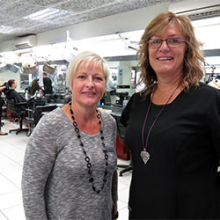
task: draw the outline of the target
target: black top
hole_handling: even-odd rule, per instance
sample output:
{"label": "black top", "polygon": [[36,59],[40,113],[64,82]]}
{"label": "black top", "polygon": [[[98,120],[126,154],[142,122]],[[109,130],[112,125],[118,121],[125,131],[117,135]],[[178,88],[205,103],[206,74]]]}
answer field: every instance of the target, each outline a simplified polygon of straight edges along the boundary
{"label": "black top", "polygon": [[52,82],[50,78],[46,77],[43,78],[44,90],[44,94],[52,94],[53,93],[52,86]]}
{"label": "black top", "polygon": [[[27,100],[21,95],[16,91],[14,89],[10,89],[8,93],[6,94],[6,98],[9,99],[13,99],[15,104],[23,103],[27,103]],[[16,108],[18,112],[24,111],[26,110],[26,106],[25,104],[23,105],[16,106]]]}
{"label": "black top", "polygon": [[23,95],[21,95],[16,91],[14,89],[10,89],[6,96],[7,99],[14,99],[15,103],[15,104],[23,102],[27,102],[27,100],[26,99],[21,96]]}
{"label": "black top", "polygon": [[[148,150],[150,154],[150,159],[145,166],[140,156],[143,146],[141,137],[143,124],[149,103],[149,94],[146,99],[138,93],[133,95],[122,114],[121,122],[127,127],[125,139],[132,153],[133,167],[132,181],[131,181],[129,202],[130,210],[130,219],[212,219],[217,218],[217,183],[216,179],[220,153],[220,91],[204,84],[199,87],[193,88],[188,92],[182,91],[172,103],[167,105],[159,117],[153,128],[149,138]],[[147,133],[155,118],[162,106],[152,104],[147,122],[144,136],[146,141]]]}

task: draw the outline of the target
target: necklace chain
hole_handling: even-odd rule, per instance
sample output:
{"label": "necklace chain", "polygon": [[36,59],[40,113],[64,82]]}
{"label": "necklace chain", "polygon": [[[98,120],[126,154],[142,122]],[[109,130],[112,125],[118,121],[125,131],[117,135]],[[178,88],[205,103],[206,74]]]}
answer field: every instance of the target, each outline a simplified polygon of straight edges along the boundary
{"label": "necklace chain", "polygon": [[101,125],[102,123],[101,119],[101,115],[99,111],[97,110],[96,109],[97,116],[96,116],[99,121],[98,123],[100,126],[100,136],[102,143],[102,150],[104,155],[105,161],[105,169],[102,183],[99,189],[97,189],[94,183],[94,179],[92,167],[91,161],[86,151],[83,143],[81,137],[77,122],[75,120],[74,114],[72,109],[71,106],[71,101],[69,104],[71,117],[73,121],[73,125],[75,129],[76,134],[83,152],[85,158],[84,158],[87,164],[87,166],[89,177],[89,181],[92,185],[92,189],[98,194],[103,190],[106,182],[107,182],[108,168],[108,153],[106,149],[104,141],[103,130]]}
{"label": "necklace chain", "polygon": [[[174,94],[177,90],[179,88],[180,84],[179,84],[170,96],[157,115],[149,129],[148,133],[147,134],[146,142],[144,144],[144,132],[146,123],[150,110],[152,104],[151,97],[150,99],[150,103],[148,107],[148,108],[143,125],[142,130],[142,135],[143,151],[141,152],[141,156],[145,164],[146,164],[150,157],[150,155],[147,151],[148,144],[149,140],[149,137],[154,126],[162,112],[164,110],[168,103],[170,101]],[[154,92],[153,90],[152,97],[152,101],[154,96]]]}

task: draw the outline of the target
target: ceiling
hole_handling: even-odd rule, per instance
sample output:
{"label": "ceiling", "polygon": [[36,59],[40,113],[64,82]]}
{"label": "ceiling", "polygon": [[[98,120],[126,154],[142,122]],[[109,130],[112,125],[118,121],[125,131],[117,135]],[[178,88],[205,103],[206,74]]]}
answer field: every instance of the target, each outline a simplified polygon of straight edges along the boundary
{"label": "ceiling", "polygon": [[13,40],[19,37],[33,34],[37,34],[67,26],[83,23],[84,22],[102,18],[109,16],[142,8],[166,2],[170,2],[171,8],[174,12],[178,11],[190,9],[189,6],[198,8],[205,7],[219,3],[220,5],[220,0],[211,0],[207,1],[203,0],[190,0],[192,1],[184,0],[144,0],[61,0],[6,0],[0,0],[0,43],[7,41]]}

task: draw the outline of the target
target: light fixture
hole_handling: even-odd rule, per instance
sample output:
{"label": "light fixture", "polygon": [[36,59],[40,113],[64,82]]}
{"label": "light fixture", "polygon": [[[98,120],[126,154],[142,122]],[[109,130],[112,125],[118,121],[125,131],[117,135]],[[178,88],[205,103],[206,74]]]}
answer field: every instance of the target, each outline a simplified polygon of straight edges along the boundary
{"label": "light fixture", "polygon": [[188,17],[193,21],[194,20],[209,18],[213,17],[220,16],[220,5],[218,4],[219,5],[214,5],[206,7],[197,8],[192,10],[183,11],[175,13],[178,15],[184,15]]}
{"label": "light fixture", "polygon": [[195,28],[198,27],[202,27],[216,25],[220,25],[220,15],[219,17],[215,17],[202,19],[192,21],[192,23]]}
{"label": "light fixture", "polygon": [[42,10],[32,14],[25,17],[23,18],[26,19],[34,20],[42,22],[48,22],[52,20],[54,21],[55,20],[62,19],[71,15],[74,14],[74,13],[63,10],[56,9],[52,8],[49,8]]}
{"label": "light fixture", "polygon": [[43,66],[43,72],[50,73],[48,74],[53,74],[54,73],[56,69],[56,65],[51,65],[51,64],[47,62],[47,64],[46,62]]}
{"label": "light fixture", "polygon": [[16,31],[20,29],[21,28],[17,28],[10,26],[8,26],[0,25],[0,33],[4,34],[8,34]]}

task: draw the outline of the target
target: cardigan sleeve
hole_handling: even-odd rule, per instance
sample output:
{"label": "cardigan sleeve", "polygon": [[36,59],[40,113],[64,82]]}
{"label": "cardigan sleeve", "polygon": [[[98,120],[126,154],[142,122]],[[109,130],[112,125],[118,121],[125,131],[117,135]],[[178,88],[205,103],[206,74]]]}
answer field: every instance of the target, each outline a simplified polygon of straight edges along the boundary
{"label": "cardigan sleeve", "polygon": [[[115,204],[118,200],[118,177],[117,168],[116,168],[113,174],[112,181],[112,199]],[[113,137],[114,138],[115,152],[116,150],[116,133],[117,131],[115,119],[113,119],[114,121]]]}
{"label": "cardigan sleeve", "polygon": [[56,143],[53,132],[53,126],[51,126],[49,121],[48,121],[43,117],[40,121],[37,126],[34,130],[30,138],[26,149],[23,169],[22,180],[22,190],[23,202],[26,218],[28,220],[33,220],[37,219],[46,220],[47,216],[45,208],[44,193],[44,189],[49,175],[52,169],[55,160],[56,154],[55,145],[56,147]]}
{"label": "cardigan sleeve", "polygon": [[114,172],[112,182],[112,199],[115,204],[118,200],[118,177],[117,168]]}

